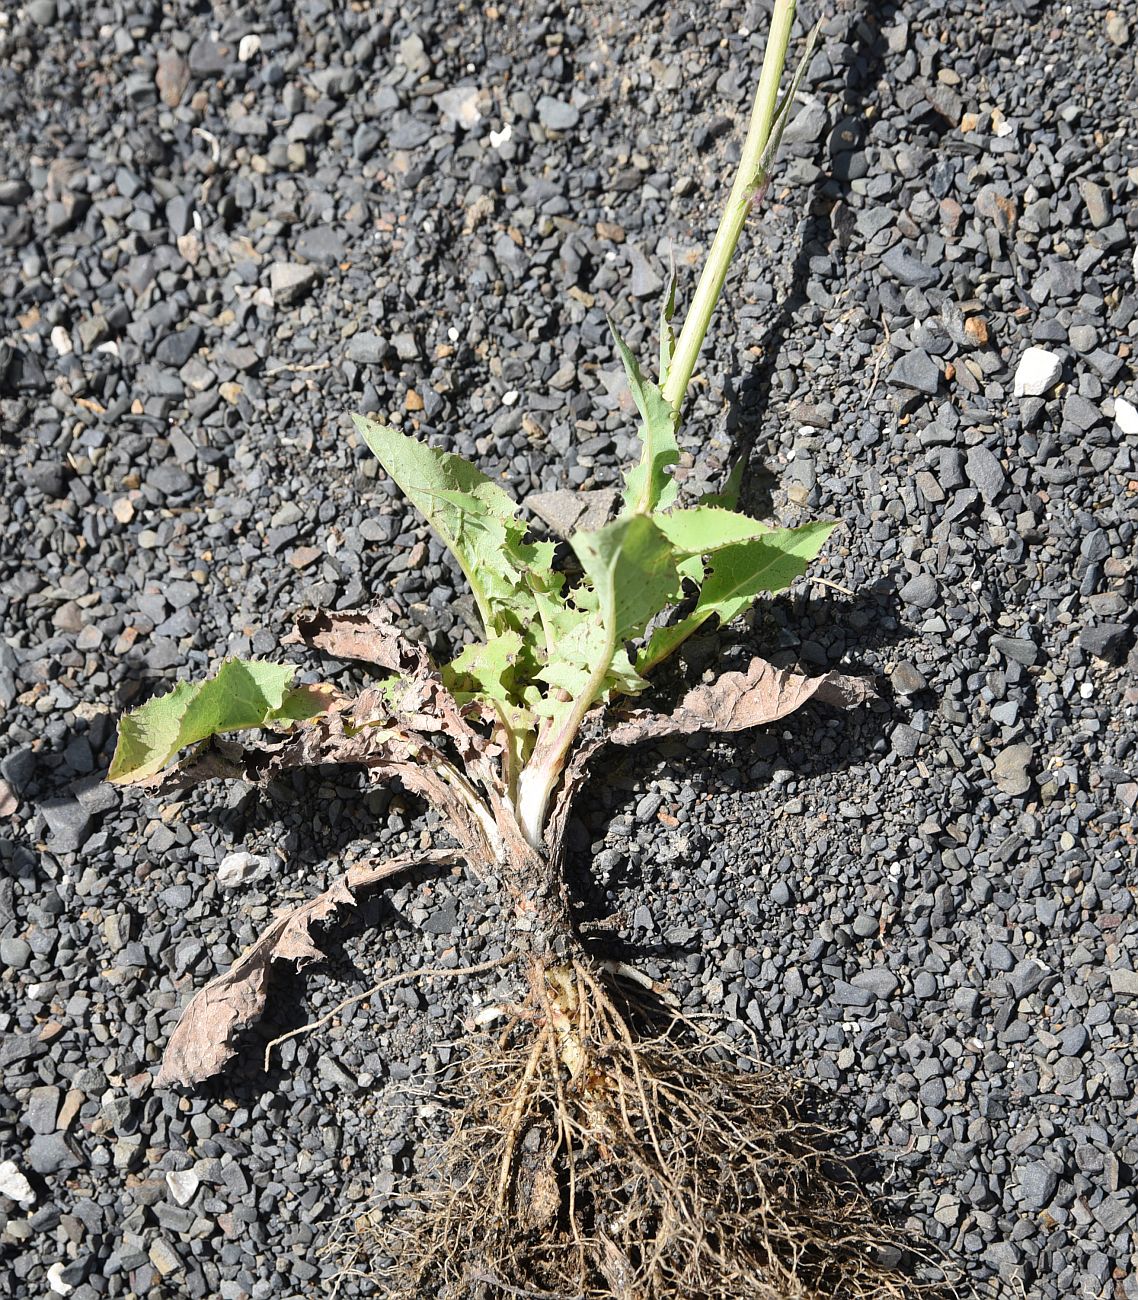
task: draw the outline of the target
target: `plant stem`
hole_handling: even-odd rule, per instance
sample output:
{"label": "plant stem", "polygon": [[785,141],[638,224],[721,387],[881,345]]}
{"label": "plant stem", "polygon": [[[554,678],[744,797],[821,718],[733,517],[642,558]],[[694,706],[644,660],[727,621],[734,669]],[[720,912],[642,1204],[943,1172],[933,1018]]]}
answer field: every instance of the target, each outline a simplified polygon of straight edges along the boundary
{"label": "plant stem", "polygon": [[796,0],[776,0],[752,113],[740,163],[725,210],[704,266],[673,355],[663,392],[678,417],[705,336],[748,213],[759,163],[770,134],[796,6]]}

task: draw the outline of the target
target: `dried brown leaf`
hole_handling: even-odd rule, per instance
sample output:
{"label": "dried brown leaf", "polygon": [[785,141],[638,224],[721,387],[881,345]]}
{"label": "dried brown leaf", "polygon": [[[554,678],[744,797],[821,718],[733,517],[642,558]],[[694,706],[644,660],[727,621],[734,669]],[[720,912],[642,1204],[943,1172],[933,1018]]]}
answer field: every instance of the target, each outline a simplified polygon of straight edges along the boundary
{"label": "dried brown leaf", "polygon": [[478,708],[463,710],[446,688],[439,671],[424,649],[406,638],[387,609],[376,607],[368,610],[340,612],[323,611],[298,615],[295,631],[284,638],[283,644],[301,644],[340,658],[372,664],[398,676],[402,682],[393,706],[391,697],[375,689],[361,693],[353,710],[357,725],[389,716],[395,723],[425,734],[446,733],[464,763],[477,770],[479,776],[488,778],[501,747],[472,728],[467,716],[477,716]]}
{"label": "dried brown leaf", "polygon": [[213,979],[192,998],[169,1040],[155,1086],[189,1086],[216,1074],[236,1052],[235,1042],[241,1032],[258,1021],[263,1013],[272,963],[277,960],[292,960],[299,969],[323,957],[312,936],[310,926],[330,920],[341,907],[354,905],[357,892],[399,872],[423,865],[446,865],[457,859],[451,850],[434,850],[396,858],[376,866],[354,866],[322,894],[277,917],[227,971]]}
{"label": "dried brown leaf", "polygon": [[754,658],[745,672],[729,672],[707,685],[699,685],[687,693],[677,708],[669,715],[639,713],[618,724],[607,734],[610,743],[629,745],[666,736],[704,731],[729,732],[765,725],[789,715],[811,699],[847,709],[875,697],[870,681],[833,672],[814,678],[776,667],[760,657]]}
{"label": "dried brown leaf", "polygon": [[412,677],[433,671],[433,666],[425,650],[407,639],[390,613],[381,606],[365,610],[340,612],[326,611],[303,612],[295,619],[295,630],[284,638],[282,644],[302,644],[338,658],[369,663],[393,673]]}
{"label": "dried brown leaf", "polygon": [[244,747],[217,736],[190,753],[180,765],[143,783],[160,792],[170,792],[211,779],[235,779],[263,785],[295,768],[326,765],[360,766],[374,779],[398,779],[406,790],[422,797],[443,814],[475,870],[489,866],[491,856],[485,826],[463,795],[462,778],[452,761],[435,746],[430,737],[382,718],[375,718],[363,692],[357,701],[346,701],[340,710],[321,716],[285,739]]}

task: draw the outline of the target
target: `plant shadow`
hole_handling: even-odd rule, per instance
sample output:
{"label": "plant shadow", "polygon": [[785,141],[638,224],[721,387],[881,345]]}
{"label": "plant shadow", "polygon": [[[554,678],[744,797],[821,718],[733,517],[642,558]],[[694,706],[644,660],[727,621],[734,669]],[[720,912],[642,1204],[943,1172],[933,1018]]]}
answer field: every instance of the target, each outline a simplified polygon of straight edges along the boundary
{"label": "plant shadow", "polygon": [[[850,174],[851,150],[839,150],[831,143],[831,155],[816,181],[809,187],[808,216],[801,233],[786,292],[763,335],[762,356],[737,385],[728,379],[725,389],[730,405],[725,428],[733,443],[733,462],[741,461],[749,468],[740,499],[746,511],[762,519],[771,516],[773,506],[771,491],[775,478],[762,463],[753,464],[770,402],[770,390],[784,345],[799,314],[808,306],[812,259],[845,248],[840,216],[834,214],[852,192],[854,179]],[[899,0],[857,4],[852,0],[840,0],[834,22],[844,21],[853,33],[844,70],[807,87],[811,90],[840,90],[828,141],[837,142],[841,127],[849,126],[851,141],[860,144],[861,120],[868,95],[882,75],[888,46],[884,31],[904,10]],[[813,5],[801,7],[800,18],[807,29],[816,18]]]}
{"label": "plant shadow", "polygon": [[[813,704],[779,721],[777,735],[773,728],[641,746],[634,750],[604,750],[576,801],[570,824],[566,872],[568,890],[586,938],[591,930],[611,932],[610,896],[615,887],[634,890],[645,883],[641,869],[626,864],[599,881],[591,869],[592,857],[616,820],[629,821],[629,802],[644,792],[664,769],[674,781],[722,788],[723,772],[730,772],[732,793],[751,793],[767,784],[776,765],[806,781],[862,764],[884,748],[886,734],[910,715],[914,701],[895,699],[886,681],[874,680],[878,699],[845,715]],[[758,653],[781,667],[794,666],[812,671],[836,669],[859,676],[856,660],[866,651],[883,649],[907,637],[910,631],[899,616],[896,591],[884,584],[847,601],[805,596],[773,603],[747,639],[722,630],[692,647],[686,665],[676,664],[660,681],[652,704],[665,713],[712,663],[718,673],[741,669]],[[673,961],[694,950],[681,945],[637,945],[616,950],[610,937],[606,954],[620,959],[653,956]],[[718,770],[713,773],[706,749],[714,743]]]}

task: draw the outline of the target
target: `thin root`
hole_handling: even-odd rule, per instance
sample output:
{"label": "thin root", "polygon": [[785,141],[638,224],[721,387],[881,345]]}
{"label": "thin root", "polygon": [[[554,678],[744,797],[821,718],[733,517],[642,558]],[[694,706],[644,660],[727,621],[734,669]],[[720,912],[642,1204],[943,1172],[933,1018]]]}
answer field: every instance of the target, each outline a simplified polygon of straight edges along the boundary
{"label": "thin root", "polygon": [[521,1078],[510,1105],[509,1118],[504,1127],[504,1144],[497,1190],[497,1204],[500,1211],[506,1208],[513,1156],[521,1126],[521,1122],[529,1095],[531,1082],[536,1072],[550,1035],[548,1026],[542,1029],[531,1051]]}
{"label": "thin root", "polygon": [[305,1035],[329,1023],[346,1009],[373,996],[387,988],[413,979],[435,977],[457,978],[476,974],[517,961],[517,954],[509,953],[502,957],[479,964],[455,968],[428,968],[403,971],[381,980],[366,990],[343,1000],[318,1019],[283,1034],[269,1041],[265,1048],[263,1065],[266,1072],[270,1069],[270,1059],[273,1048],[291,1039]]}

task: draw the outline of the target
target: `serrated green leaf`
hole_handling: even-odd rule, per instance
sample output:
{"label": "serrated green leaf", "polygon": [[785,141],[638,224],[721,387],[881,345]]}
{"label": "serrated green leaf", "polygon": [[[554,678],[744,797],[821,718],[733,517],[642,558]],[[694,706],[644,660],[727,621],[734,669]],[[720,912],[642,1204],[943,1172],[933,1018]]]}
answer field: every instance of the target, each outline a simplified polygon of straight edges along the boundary
{"label": "serrated green leaf", "polygon": [[702,505],[655,516],[653,521],[679,554],[686,555],[707,554],[731,545],[754,539],[772,531],[769,526],[747,516],[713,506]]}
{"label": "serrated green leaf", "polygon": [[[584,569],[585,583],[575,593],[565,621],[573,623],[539,676],[548,688],[535,707],[543,718],[531,756],[518,776],[516,805],[519,822],[531,844],[540,844],[549,798],[585,714],[597,702],[616,692],[634,694],[648,686],[629,658],[624,642],[641,635],[650,619],[676,599],[682,589],[677,554],[648,514],[626,515],[596,531],[577,533],[570,541]],[[595,609],[582,608],[590,594],[595,601]]]}
{"label": "serrated green leaf", "polygon": [[199,683],[180,682],[171,692],[153,699],[120,719],[118,741],[107,779],[121,785],[143,780],[160,771],[179,750],[218,734],[276,724],[287,726],[325,711],[335,694],[329,687],[288,688],[296,670],[292,665],[232,659],[224,661],[215,677]]}
{"label": "serrated green leaf", "polygon": [[662,390],[666,382],[676,342],[676,336],[672,325],[675,309],[675,298],[677,283],[674,262],[670,269],[669,278],[661,305],[660,330],[659,386]]}
{"label": "serrated green leaf", "polygon": [[536,664],[527,663],[527,646],[521,633],[508,631],[485,642],[467,645],[453,661],[442,669],[444,683],[461,705],[474,700],[492,710],[506,731],[513,764],[522,763],[531,746],[537,716],[525,703],[526,688],[536,671]]}
{"label": "serrated green leaf", "polygon": [[681,577],[700,584],[704,576],[704,555],[734,544],[760,536],[770,531],[768,526],[746,516],[713,506],[698,506],[654,516],[655,522],[671,543],[680,559],[679,570]]}
{"label": "serrated green leaf", "polygon": [[548,687],[557,688],[569,697],[566,701],[549,695],[538,707],[538,712],[553,719],[570,712],[590,689],[594,699],[614,691],[632,695],[647,686],[628,658],[623,644],[641,635],[650,620],[680,595],[679,558],[664,535],[648,515],[624,516],[597,531],[576,534],[570,541],[585,571],[586,583],[573,593],[573,603],[562,602],[549,615],[555,634],[554,650],[538,675]]}
{"label": "serrated green leaf", "polygon": [[640,463],[627,473],[623,497],[626,514],[646,514],[658,510],[666,510],[674,503],[679,489],[668,471],[680,460],[676,436],[677,414],[663,395],[661,388],[644,377],[638,362],[621,337],[611,319],[608,323],[618,348],[633,398],[642,419],[640,432],[643,448]]}
{"label": "serrated green leaf", "polygon": [[515,686],[515,675],[523,644],[522,635],[516,631],[510,630],[491,638],[488,642],[468,644],[443,670],[444,683],[461,703],[464,697],[476,697],[501,702],[513,701]]}
{"label": "serrated green leaf", "polygon": [[524,543],[525,524],[517,516],[518,506],[504,491],[462,457],[433,448],[398,431],[356,415],[356,427],[381,464],[455,557],[472,589],[487,634],[499,633],[523,623],[536,613],[526,580]]}
{"label": "serrated green leaf", "polygon": [[598,599],[598,613],[611,646],[609,659],[622,643],[641,634],[649,621],[679,596],[680,588],[674,549],[654,518],[639,514],[621,518],[592,533],[578,533],[570,541]]}
{"label": "serrated green leaf", "polygon": [[810,560],[815,558],[836,524],[825,520],[797,528],[772,530],[756,538],[725,547],[713,553],[694,611],[676,624],[656,629],[636,661],[637,671],[644,675],[666,658],[696,630],[715,615],[723,625],[743,612],[759,594],[780,592],[804,572]]}

